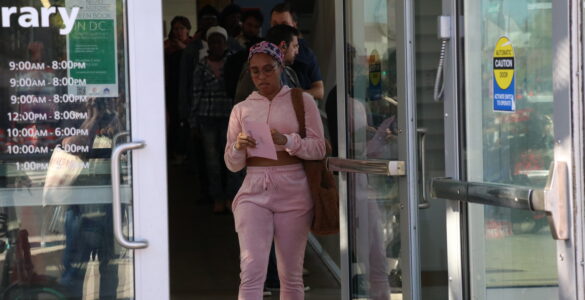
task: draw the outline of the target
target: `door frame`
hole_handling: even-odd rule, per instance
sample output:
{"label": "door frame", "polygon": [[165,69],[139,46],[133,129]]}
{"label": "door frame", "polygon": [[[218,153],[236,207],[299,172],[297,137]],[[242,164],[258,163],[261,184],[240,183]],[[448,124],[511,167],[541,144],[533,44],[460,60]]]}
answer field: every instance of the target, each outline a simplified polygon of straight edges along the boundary
{"label": "door frame", "polygon": [[[464,162],[461,156],[459,144],[464,136],[461,120],[458,116],[464,111],[464,107],[460,104],[459,96],[464,94],[459,84],[459,76],[464,76],[464,67],[457,63],[463,60],[460,42],[459,23],[464,21],[464,18],[459,16],[458,11],[462,0],[443,0],[443,16],[450,16],[450,39],[447,44],[446,59],[444,66],[444,92],[443,101],[444,105],[445,177],[462,180],[462,173]],[[464,271],[468,269],[467,260],[468,254],[467,247],[463,246],[468,244],[466,232],[466,206],[460,202],[448,200],[446,204],[447,259],[448,269],[448,279],[449,299],[470,299],[469,290],[465,287],[469,285],[465,280],[470,276]]]}
{"label": "door frame", "polygon": [[581,50],[583,46],[581,39],[583,31],[583,6],[582,1],[570,0],[568,1],[552,1],[553,23],[553,66],[561,66],[553,69],[554,116],[555,160],[566,161],[569,169],[569,213],[569,239],[565,241],[557,240],[557,259],[559,278],[559,293],[560,299],[585,299],[583,287],[584,264],[583,255],[583,202],[584,197],[583,188],[583,118],[582,110],[583,92],[583,56]]}
{"label": "door frame", "polygon": [[167,186],[164,91],[164,69],[162,39],[162,2],[155,0],[126,0],[127,26],[125,31],[128,48],[128,74],[131,124],[132,141],[143,141],[147,146],[143,149],[134,151],[132,155],[133,160],[132,169],[134,232],[135,239],[145,239],[149,244],[147,248],[134,250],[135,299],[157,299],[166,300],[170,298],[169,277],[167,203]]}
{"label": "door frame", "polygon": [[574,183],[572,191],[574,194],[575,211],[579,213],[575,217],[574,239],[576,256],[574,260],[580,263],[575,276],[577,299],[584,300],[585,298],[585,205],[582,200],[585,199],[585,106],[585,78],[584,74],[585,70],[585,43],[583,42],[585,35],[585,3],[577,0],[573,0],[568,2],[571,8],[569,12],[569,17],[564,24],[569,24],[568,29],[570,33],[571,51],[570,57],[574,58],[571,70],[571,80],[573,83],[571,87],[572,99],[573,126],[574,130],[573,134],[573,166],[582,166],[573,168]]}
{"label": "door frame", "polygon": [[[339,236],[340,242],[341,291],[341,299],[346,300],[350,299],[350,290],[349,286],[350,280],[350,269],[349,242],[348,213],[347,173],[340,172],[338,178],[340,230]],[[347,158],[347,151],[346,147],[347,139],[346,134],[347,130],[346,121],[346,105],[345,97],[346,85],[345,76],[336,76],[337,94],[337,115],[338,137],[338,155],[342,158]],[[343,70],[345,75],[345,38],[344,17],[345,9],[344,0],[335,0],[334,8],[335,24],[335,58],[337,74],[342,73],[338,70]]]}
{"label": "door frame", "polygon": [[419,238],[419,195],[418,152],[419,154],[417,126],[416,75],[415,36],[414,22],[415,18],[414,1],[396,1],[397,6],[396,17],[396,34],[399,46],[396,50],[397,68],[397,78],[398,102],[404,104],[404,108],[398,110],[398,116],[399,132],[398,136],[399,152],[399,160],[406,162],[406,177],[399,177],[399,187],[401,215],[400,225],[401,243],[401,250],[400,259],[405,262],[402,266],[402,289],[404,299],[421,299],[422,295]]}

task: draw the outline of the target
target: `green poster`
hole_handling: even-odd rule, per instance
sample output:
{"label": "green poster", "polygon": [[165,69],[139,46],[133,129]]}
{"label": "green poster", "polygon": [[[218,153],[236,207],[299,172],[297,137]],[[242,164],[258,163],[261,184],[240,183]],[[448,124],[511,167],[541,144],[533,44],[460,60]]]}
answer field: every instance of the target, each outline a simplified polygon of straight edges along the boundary
{"label": "green poster", "polygon": [[68,71],[73,83],[81,83],[69,87],[69,92],[73,94],[100,97],[118,97],[117,54],[116,0],[109,0],[96,2],[85,0],[68,0],[66,5],[80,7],[79,16],[72,30],[68,36],[68,58],[71,62],[83,64],[84,68],[73,68]]}
{"label": "green poster", "polygon": [[70,75],[74,78],[85,79],[88,85],[95,84],[115,84],[117,75],[116,72],[115,29],[113,20],[78,20],[69,36],[69,56],[71,61],[85,63],[86,69],[77,69],[71,70]]}

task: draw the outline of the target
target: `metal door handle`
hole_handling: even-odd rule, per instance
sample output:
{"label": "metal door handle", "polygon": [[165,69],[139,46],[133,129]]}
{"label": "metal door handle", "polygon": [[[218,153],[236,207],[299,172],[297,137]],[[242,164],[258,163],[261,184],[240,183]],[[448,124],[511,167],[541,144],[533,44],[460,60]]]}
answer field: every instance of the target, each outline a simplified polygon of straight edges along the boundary
{"label": "metal door handle", "polygon": [[120,139],[125,136],[129,136],[131,134],[127,131],[123,131],[119,133],[115,134],[112,140],[112,145],[115,147],[117,144],[119,139]]}
{"label": "metal door handle", "polygon": [[345,159],[334,157],[329,157],[326,162],[327,168],[332,171],[356,173],[374,174],[378,175],[393,176],[402,176],[406,175],[405,170],[405,163],[402,161],[374,160],[361,160]]}
{"label": "metal door handle", "polygon": [[557,240],[566,240],[570,238],[569,223],[569,181],[568,168],[566,162],[556,161],[551,164],[547,183],[544,189],[502,184],[479,182],[470,182],[455,180],[448,178],[432,178],[432,198],[460,201],[464,202],[526,210],[546,212],[553,237]]}
{"label": "metal door handle", "polygon": [[419,149],[421,166],[422,188],[422,201],[418,205],[418,209],[425,209],[430,207],[430,204],[427,199],[426,176],[426,144],[425,146],[426,141],[426,137],[427,129],[425,128],[417,128],[417,132],[420,138]]}
{"label": "metal door handle", "polygon": [[124,236],[122,226],[122,215],[120,191],[120,167],[119,165],[121,154],[129,150],[140,149],[145,147],[145,142],[131,142],[129,143],[122,144],[114,148],[111,159],[111,174],[112,184],[113,200],[112,204],[113,210],[113,228],[116,241],[123,247],[130,249],[142,249],[148,247],[148,241],[142,240],[130,241]]}

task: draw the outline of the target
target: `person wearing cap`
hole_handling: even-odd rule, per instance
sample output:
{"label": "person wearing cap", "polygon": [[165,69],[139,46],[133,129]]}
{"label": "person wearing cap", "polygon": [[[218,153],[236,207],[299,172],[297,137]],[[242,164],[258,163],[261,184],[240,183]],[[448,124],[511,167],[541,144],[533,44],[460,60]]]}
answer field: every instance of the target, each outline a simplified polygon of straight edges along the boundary
{"label": "person wearing cap", "polygon": [[[207,56],[209,48],[207,38],[207,31],[212,27],[218,26],[219,12],[212,5],[206,5],[197,13],[198,25],[197,30],[191,41],[183,51],[180,61],[179,90],[178,94],[179,102],[178,106],[181,119],[186,121],[191,110],[190,106],[193,100],[193,78],[194,70],[200,60]],[[230,51],[234,53],[242,49],[236,40],[228,36],[227,47]]]}
{"label": "person wearing cap", "polygon": [[[250,73],[257,89],[246,100],[235,105],[230,116],[224,159],[229,170],[236,172],[246,167],[247,172],[244,182],[234,199],[232,206],[240,248],[240,275],[239,300],[256,300],[262,298],[269,253],[273,239],[275,244],[281,284],[280,299],[295,300],[304,299],[304,288],[302,275],[304,254],[313,214],[313,204],[302,160],[322,160],[326,153],[323,127],[318,109],[311,95],[300,91],[305,111],[306,138],[301,138],[292,100],[293,90],[281,82],[281,76],[284,66],[284,55],[277,45],[264,41],[251,47],[248,60]],[[276,160],[251,155],[250,149],[257,146],[257,140],[248,133],[249,122],[264,123],[269,128],[276,151]]]}
{"label": "person wearing cap", "polygon": [[194,71],[193,80],[193,101],[191,107],[189,122],[191,129],[197,132],[198,141],[202,144],[205,158],[204,162],[208,181],[209,196],[213,198],[213,212],[218,213],[226,211],[229,207],[230,200],[236,192],[236,187],[232,185],[230,175],[221,160],[221,150],[226,141],[225,139],[227,130],[228,118],[233,105],[231,98],[227,96],[224,79],[223,67],[228,56],[227,43],[228,35],[226,30],[220,26],[214,26],[207,29],[206,36],[209,46],[208,55],[200,60]]}
{"label": "person wearing cap", "polygon": [[[209,193],[207,187],[207,180],[205,175],[203,153],[204,149],[201,146],[201,142],[197,141],[198,137],[195,132],[191,131],[189,121],[191,109],[191,105],[193,101],[193,79],[194,71],[199,62],[207,53],[207,45],[205,33],[209,27],[218,25],[219,13],[217,9],[210,5],[205,5],[197,11],[197,24],[195,33],[191,41],[181,53],[179,67],[177,99],[177,108],[180,127],[181,125],[186,132],[184,135],[190,136],[186,139],[187,157],[187,161],[191,170],[195,173],[201,188],[201,193],[205,198]],[[205,54],[203,57],[201,53]]]}

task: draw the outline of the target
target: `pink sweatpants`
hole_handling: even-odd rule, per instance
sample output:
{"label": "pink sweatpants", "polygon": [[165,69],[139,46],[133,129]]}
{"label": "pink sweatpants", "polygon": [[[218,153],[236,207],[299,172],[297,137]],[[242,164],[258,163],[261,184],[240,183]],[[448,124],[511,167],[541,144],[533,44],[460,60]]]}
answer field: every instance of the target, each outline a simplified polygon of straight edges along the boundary
{"label": "pink sweatpants", "polygon": [[269,254],[273,238],[275,243],[278,270],[280,281],[280,300],[304,300],[304,287],[302,273],[305,249],[313,213],[313,205],[305,173],[301,164],[270,167],[248,167],[246,177],[233,203],[233,210],[240,247],[240,254],[241,280],[238,300],[258,300],[262,299],[263,286],[265,281]]}

